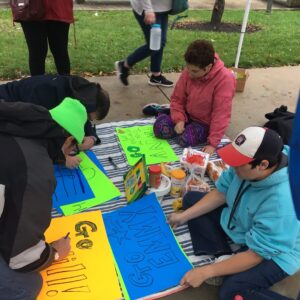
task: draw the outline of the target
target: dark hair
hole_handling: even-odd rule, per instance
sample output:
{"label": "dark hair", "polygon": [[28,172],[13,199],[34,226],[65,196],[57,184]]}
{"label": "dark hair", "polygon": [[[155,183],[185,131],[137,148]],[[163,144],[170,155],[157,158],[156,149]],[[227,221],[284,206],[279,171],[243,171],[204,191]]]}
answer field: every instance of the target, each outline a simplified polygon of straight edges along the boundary
{"label": "dark hair", "polygon": [[189,64],[194,65],[202,69],[206,67],[210,64],[214,64],[214,58],[215,52],[213,46],[211,42],[206,40],[196,40],[189,45],[184,55],[185,61]]}
{"label": "dark hair", "polygon": [[110,98],[108,92],[102,88],[98,83],[97,85],[98,91],[97,95],[96,110],[96,118],[97,120],[101,120],[105,118],[107,115],[109,111],[110,107]]}
{"label": "dark hair", "polygon": [[253,169],[260,164],[263,160],[267,160],[269,163],[267,169],[269,169],[276,165],[276,164],[280,163],[282,157],[282,153],[280,152],[277,157],[267,158],[257,158],[248,164],[252,165],[251,166],[251,169]]}

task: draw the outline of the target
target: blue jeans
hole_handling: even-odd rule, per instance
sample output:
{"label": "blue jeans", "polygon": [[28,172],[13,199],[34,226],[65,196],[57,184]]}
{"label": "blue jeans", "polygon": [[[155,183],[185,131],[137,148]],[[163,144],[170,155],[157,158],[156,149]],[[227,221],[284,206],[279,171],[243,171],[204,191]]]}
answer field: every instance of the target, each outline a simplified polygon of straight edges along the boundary
{"label": "blue jeans", "polygon": [[[224,277],[224,280],[219,292],[219,300],[233,300],[234,296],[238,294],[242,296],[244,300],[281,300],[290,299],[269,290],[271,286],[288,276],[276,263],[271,260],[263,260],[260,264],[246,271]],[[188,223],[189,228],[191,235],[194,251],[196,255],[209,254],[218,255],[232,252],[229,247],[228,242],[229,238],[223,230],[220,224],[220,218],[221,212],[224,206],[222,206],[204,215],[191,220]],[[203,198],[206,193],[196,192],[189,192],[184,196],[183,203],[183,209],[187,209]],[[239,251],[244,251],[246,247],[242,247]]]}
{"label": "blue jeans", "polygon": [[168,21],[168,13],[166,12],[160,13],[156,13],[156,23],[161,25],[161,46],[160,50],[154,51],[149,49],[150,39],[150,35],[151,25],[145,24],[144,21],[144,11],[142,15],[138,15],[135,11],[133,11],[134,15],[138,22],[143,32],[145,38],[146,44],[138,48],[132,53],[127,57],[127,64],[131,67],[138,62],[150,56],[151,61],[150,70],[153,73],[161,71],[161,66],[163,54],[164,47],[166,44],[167,39]]}
{"label": "blue jeans", "polygon": [[41,275],[37,272],[27,273],[23,273],[17,272],[9,268],[7,264],[3,259],[0,254],[0,300],[35,300],[39,293],[42,286],[42,280]]}
{"label": "blue jeans", "polygon": [[234,295],[238,294],[242,296],[244,300],[284,300],[291,299],[284,296],[278,294],[270,290],[268,288],[288,276],[273,260],[263,260],[260,264],[246,271],[242,272],[232,275],[224,277],[223,283],[219,291],[219,299],[222,300],[234,299]]}

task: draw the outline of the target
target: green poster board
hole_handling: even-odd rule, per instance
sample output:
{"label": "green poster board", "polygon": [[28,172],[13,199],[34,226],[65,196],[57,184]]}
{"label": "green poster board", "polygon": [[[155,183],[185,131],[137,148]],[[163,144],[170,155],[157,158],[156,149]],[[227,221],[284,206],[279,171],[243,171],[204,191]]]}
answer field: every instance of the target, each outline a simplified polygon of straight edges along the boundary
{"label": "green poster board", "polygon": [[117,135],[120,141],[120,143],[125,153],[128,163],[132,166],[140,159],[143,154],[145,155],[147,165],[156,164],[163,162],[169,162],[178,161],[178,158],[169,144],[166,140],[159,139],[154,136],[152,124],[146,126],[137,126],[126,128],[116,128]]}
{"label": "green poster board", "polygon": [[82,211],[94,206],[99,205],[117,197],[121,195],[120,191],[118,189],[106,175],[100,171],[100,170],[90,159],[85,153],[81,152],[79,155],[82,160],[80,164],[80,168],[83,174],[87,180],[95,196],[94,198],[85,200],[71,204],[61,206],[61,209],[66,216],[74,214]]}

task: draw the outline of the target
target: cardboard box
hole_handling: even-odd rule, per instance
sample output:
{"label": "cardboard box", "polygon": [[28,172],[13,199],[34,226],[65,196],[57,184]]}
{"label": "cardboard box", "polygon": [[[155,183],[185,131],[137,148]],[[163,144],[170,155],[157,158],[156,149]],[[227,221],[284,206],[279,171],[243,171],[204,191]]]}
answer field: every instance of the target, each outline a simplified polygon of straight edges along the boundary
{"label": "cardboard box", "polygon": [[243,92],[244,90],[247,79],[249,76],[249,74],[246,69],[240,68],[236,68],[232,67],[234,68],[230,68],[234,73],[236,80],[236,92]]}
{"label": "cardboard box", "polygon": [[[181,166],[188,174],[192,174],[192,173],[202,178],[203,180],[205,173],[206,169],[209,159],[209,154],[204,152],[195,150],[191,148],[184,148],[183,154],[180,160]],[[191,158],[195,158],[194,162],[190,162],[194,160]]]}

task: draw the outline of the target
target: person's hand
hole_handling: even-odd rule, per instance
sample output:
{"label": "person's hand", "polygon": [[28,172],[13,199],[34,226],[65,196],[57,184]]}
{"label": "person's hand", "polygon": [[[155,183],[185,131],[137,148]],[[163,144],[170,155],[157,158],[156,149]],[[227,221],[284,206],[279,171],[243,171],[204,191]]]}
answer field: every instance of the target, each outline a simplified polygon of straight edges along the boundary
{"label": "person's hand", "polygon": [[50,244],[57,252],[59,256],[59,260],[63,259],[68,256],[71,249],[70,240],[70,239],[68,236],[67,238],[63,237],[55,241]]}
{"label": "person's hand", "polygon": [[153,12],[145,12],[144,20],[145,24],[151,25],[149,24],[154,24],[156,20],[155,13]]}
{"label": "person's hand", "polygon": [[70,137],[67,137],[62,147],[62,151],[65,156],[69,155],[73,150],[74,152],[75,146],[75,144],[76,142],[73,136],[68,136]]}
{"label": "person's hand", "polygon": [[78,168],[82,160],[80,157],[76,156],[72,156],[66,155],[68,156],[65,156],[66,161],[65,162],[66,167],[70,169]]}
{"label": "person's hand", "polygon": [[184,224],[186,222],[184,218],[184,216],[182,212],[177,212],[179,213],[173,213],[169,215],[167,219],[167,223],[173,228],[175,228],[180,225]]}
{"label": "person's hand", "polygon": [[95,141],[93,137],[89,136],[85,136],[87,137],[84,137],[82,144],[79,145],[79,149],[82,151],[88,150],[94,146],[95,145]]}
{"label": "person's hand", "polygon": [[206,145],[208,146],[204,146],[201,150],[204,152],[210,154],[208,155],[212,155],[214,152],[216,148],[210,145]]}
{"label": "person's hand", "polygon": [[180,285],[186,285],[196,288],[194,287],[199,287],[203,282],[209,278],[208,271],[207,273],[207,269],[204,265],[204,267],[198,267],[191,270],[186,273],[183,277],[180,282]]}
{"label": "person's hand", "polygon": [[185,123],[184,121],[180,121],[175,125],[174,129],[177,134],[182,134],[184,131],[185,127]]}

